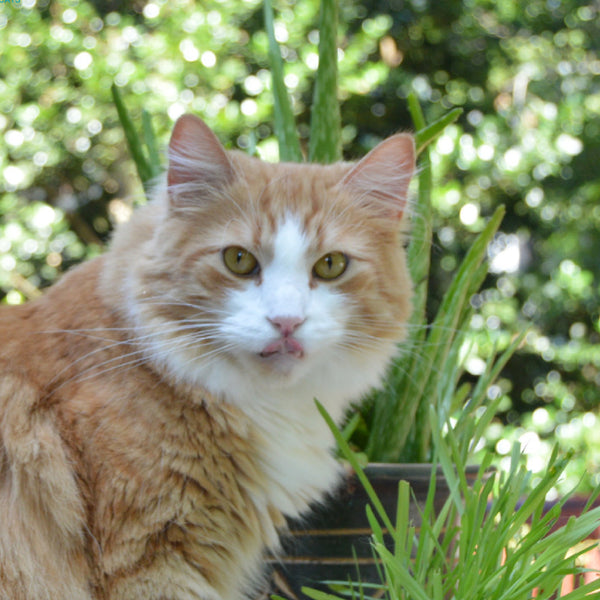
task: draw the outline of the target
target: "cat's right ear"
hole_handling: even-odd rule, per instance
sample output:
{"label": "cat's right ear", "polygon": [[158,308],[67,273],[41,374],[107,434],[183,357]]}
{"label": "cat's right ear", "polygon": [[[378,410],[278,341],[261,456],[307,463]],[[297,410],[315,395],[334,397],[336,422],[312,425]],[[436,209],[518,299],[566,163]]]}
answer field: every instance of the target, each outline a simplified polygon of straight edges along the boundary
{"label": "cat's right ear", "polygon": [[223,147],[215,135],[202,120],[193,115],[187,114],[180,117],[175,124],[169,143],[168,154],[169,164],[167,178],[169,195],[172,203],[177,204],[181,202],[188,203],[196,198],[201,197],[204,192],[217,190],[228,184],[234,178],[234,171],[230,161]]}
{"label": "cat's right ear", "polygon": [[358,195],[359,201],[373,209],[375,213],[384,218],[401,219],[405,211],[407,200],[408,187],[415,170],[416,151],[413,136],[403,133],[389,137],[380,143],[355,165],[342,181],[342,185],[350,189]]}

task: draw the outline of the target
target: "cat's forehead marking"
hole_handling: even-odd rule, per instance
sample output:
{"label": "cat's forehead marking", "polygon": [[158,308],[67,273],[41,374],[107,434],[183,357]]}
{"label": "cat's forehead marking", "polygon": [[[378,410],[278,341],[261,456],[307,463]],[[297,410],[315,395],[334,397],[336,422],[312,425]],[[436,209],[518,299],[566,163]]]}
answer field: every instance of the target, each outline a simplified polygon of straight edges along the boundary
{"label": "cat's forehead marking", "polygon": [[283,264],[291,265],[296,263],[300,257],[303,257],[308,249],[308,240],[305,232],[300,220],[296,217],[288,213],[280,222],[275,232],[274,241],[274,254],[277,261]]}
{"label": "cat's forehead marking", "polygon": [[263,278],[261,286],[261,292],[270,316],[275,317],[284,315],[305,318],[306,292],[309,283],[306,268],[306,255],[308,248],[308,241],[301,224],[300,220],[287,214],[279,223],[274,233],[273,246],[273,258],[263,271]]}

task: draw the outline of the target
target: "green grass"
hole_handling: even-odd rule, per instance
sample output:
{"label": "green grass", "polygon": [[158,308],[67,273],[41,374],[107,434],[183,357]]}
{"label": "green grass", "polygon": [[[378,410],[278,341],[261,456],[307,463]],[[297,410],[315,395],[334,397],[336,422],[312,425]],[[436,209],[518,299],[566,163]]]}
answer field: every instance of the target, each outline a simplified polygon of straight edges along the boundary
{"label": "green grass", "polygon": [[137,131],[123,101],[117,85],[113,84],[111,88],[113,99],[128,146],[129,150],[146,193],[148,193],[148,187],[152,180],[162,173],[162,168],[160,161],[157,145],[149,114],[144,110],[142,114],[142,135]]}
{"label": "green grass", "polygon": [[[373,533],[372,544],[381,565],[381,584],[335,582],[335,589],[346,592],[338,596],[306,588],[302,592],[316,600],[330,600],[342,597],[367,598],[367,591],[378,591],[378,597],[393,600],[525,600],[533,598],[548,600],[559,592],[564,578],[569,574],[581,579],[585,569],[577,565],[577,558],[596,544],[587,540],[600,525],[600,508],[589,508],[600,492],[600,487],[596,490],[582,514],[569,519],[566,525],[554,529],[568,495],[547,511],[546,497],[563,473],[571,457],[553,452],[545,471],[534,476],[523,466],[518,445],[513,450],[510,469],[504,472],[489,469],[493,456],[488,453],[482,458],[478,476],[470,483],[464,475],[471,451],[462,444],[456,428],[448,427],[447,435],[435,434],[433,443],[435,462],[441,465],[451,493],[438,513],[434,512],[435,478],[431,483],[425,504],[420,510],[421,519],[419,533],[409,519],[410,490],[407,482],[399,482],[397,510],[394,520],[387,514],[365,475],[359,460],[322,406],[316,403],[332,431],[343,454],[355,470],[372,503],[366,509]],[[582,585],[562,598],[568,600],[579,600],[600,589],[599,579]],[[392,546],[384,542],[384,529],[392,536]],[[432,426],[437,424],[438,418],[432,409],[429,414]],[[578,552],[570,553],[573,547],[582,547]]]}

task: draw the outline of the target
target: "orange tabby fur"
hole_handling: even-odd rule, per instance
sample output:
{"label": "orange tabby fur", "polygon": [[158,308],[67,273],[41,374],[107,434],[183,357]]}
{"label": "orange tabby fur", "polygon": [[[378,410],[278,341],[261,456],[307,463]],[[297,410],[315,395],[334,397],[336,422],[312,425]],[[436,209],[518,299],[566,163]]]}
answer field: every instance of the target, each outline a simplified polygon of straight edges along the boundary
{"label": "orange tabby fur", "polygon": [[[122,324],[97,291],[102,258],[76,269],[50,290],[41,302],[10,309],[10,320],[2,313],[2,378],[0,382],[2,452],[0,502],[3,526],[0,536],[0,597],[14,599],[154,598],[162,577],[167,577],[171,565],[198,570],[224,598],[229,597],[230,571],[240,569],[240,556],[273,542],[273,530],[265,525],[247,497],[263,480],[252,454],[261,441],[237,409],[214,401],[206,392],[168,384],[144,365],[132,370],[115,369],[104,375],[78,378],[76,374],[121,354],[126,338],[109,329]],[[107,331],[93,336],[43,332],[51,330],[83,330],[105,326]],[[270,514],[276,526],[284,524],[280,514]],[[181,597],[195,597],[192,590],[182,591]],[[198,507],[210,507],[210,511],[199,513]]]}
{"label": "orange tabby fur", "polygon": [[[158,192],[159,199],[140,210],[116,236],[110,252],[73,270],[36,302],[0,310],[0,600],[138,600],[233,599],[252,593],[264,548],[277,549],[277,530],[284,526],[284,515],[302,512],[311,500],[319,500],[327,489],[304,486],[291,494],[289,511],[269,496],[276,483],[264,463],[276,450],[260,422],[261,399],[257,399],[256,414],[174,371],[167,355],[179,332],[171,331],[154,347],[145,346],[134,333],[130,306],[133,298],[140,302],[139,314],[150,331],[164,320],[193,318],[194,297],[220,307],[228,290],[248,283],[216,267],[224,233],[245,247],[266,247],[281,219],[293,212],[320,253],[350,244],[356,256],[354,269],[339,285],[339,292],[355,299],[352,318],[356,328],[355,356],[371,351],[372,337],[381,343],[382,369],[402,334],[410,308],[410,283],[399,242],[399,216],[404,206],[383,196],[375,203],[361,174],[377,156],[368,158],[358,166],[271,165],[235,152],[224,154],[217,147],[217,167],[226,172],[222,197],[236,199],[199,205],[190,200],[185,172],[171,167],[169,184],[182,192]],[[313,421],[296,426],[323,433],[323,459],[315,446],[315,461],[326,461],[331,441],[312,407],[306,408]],[[209,338],[181,350],[188,359],[215,350]],[[348,401],[328,407],[339,420]],[[185,300],[178,303],[143,302],[149,298],[173,298]],[[285,420],[285,402],[273,412]],[[412,174],[412,154],[405,169]]]}

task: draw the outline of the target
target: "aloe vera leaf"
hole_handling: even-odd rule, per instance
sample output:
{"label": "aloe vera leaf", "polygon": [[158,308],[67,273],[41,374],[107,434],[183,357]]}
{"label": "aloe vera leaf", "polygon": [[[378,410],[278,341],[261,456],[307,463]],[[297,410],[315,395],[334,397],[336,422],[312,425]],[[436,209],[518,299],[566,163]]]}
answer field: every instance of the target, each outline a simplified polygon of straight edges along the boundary
{"label": "aloe vera leaf", "polygon": [[436,121],[418,131],[415,136],[415,142],[417,153],[418,154],[422,153],[425,148],[440,135],[445,128],[456,121],[461,115],[463,111],[461,108],[455,108]]}
{"label": "aloe vera leaf", "polygon": [[[418,197],[413,216],[413,225],[410,242],[407,253],[408,262],[412,280],[414,282],[413,311],[410,322],[411,327],[422,327],[426,324],[425,315],[428,291],[432,233],[432,219],[431,200],[433,184],[430,163],[429,151],[424,151],[420,159],[420,169],[418,177]],[[419,103],[415,95],[411,94],[409,98],[409,109],[416,129],[425,129],[425,119]],[[414,448],[421,447],[421,442],[416,438],[414,442],[407,448],[404,441],[397,440],[397,444],[405,447],[403,452],[405,459],[407,454],[411,455],[408,460],[414,459]],[[417,403],[407,410],[410,414],[404,416],[403,421],[413,422],[419,410],[419,404]],[[411,372],[416,364],[413,359],[410,366]],[[382,414],[382,419],[387,419],[386,415]],[[385,407],[381,407],[382,411],[386,412]],[[407,431],[402,437],[406,439]],[[410,401],[407,396],[406,402]]]}
{"label": "aloe vera leaf", "polygon": [[415,214],[412,233],[408,251],[408,259],[415,288],[415,297],[413,301],[414,314],[419,317],[423,315],[426,299],[426,290],[430,264],[430,251],[432,232],[431,194],[433,185],[428,152],[424,152],[428,144],[432,142],[448,125],[456,121],[462,113],[462,109],[454,109],[427,127],[421,107],[415,94],[411,93],[408,98],[409,110],[414,124],[418,131],[415,136],[417,155],[422,154],[419,176],[419,188],[418,201],[414,210]]}
{"label": "aloe vera leaf", "polygon": [[[373,430],[367,451],[371,458],[394,460],[402,451],[409,432],[414,426],[414,419],[421,403],[435,403],[435,391],[440,377],[439,370],[445,368],[445,361],[462,319],[462,315],[476,284],[480,284],[487,267],[481,264],[488,244],[498,228],[504,213],[504,207],[499,207],[471,247],[456,274],[444,297],[442,304],[427,336],[426,345],[419,354],[414,356],[410,364],[410,371],[400,382],[403,387],[396,388],[397,396],[388,393],[389,402],[374,413]],[[423,404],[422,411],[428,412],[428,404]]]}
{"label": "aloe vera leaf", "polygon": [[488,245],[501,223],[505,211],[504,206],[499,206],[492,216],[484,229],[479,235],[471,246],[444,296],[443,300],[433,325],[444,321],[455,322],[460,313],[459,309],[468,299],[468,293],[473,289],[472,280],[484,257]]}
{"label": "aloe vera leaf", "polygon": [[[479,284],[487,269],[485,265],[481,265],[488,245],[499,226],[504,214],[504,207],[500,206],[492,216],[484,229],[479,235],[471,246],[445,294],[440,307],[432,325],[428,341],[430,345],[432,358],[434,360],[438,359],[446,347],[450,345],[460,321],[464,308],[467,304],[474,289],[474,281]],[[430,370],[432,365],[424,365],[425,369]],[[423,385],[427,382],[423,381]]]}
{"label": "aloe vera leaf", "polygon": [[412,427],[418,405],[411,393],[416,385],[412,378],[411,373],[416,370],[416,365],[420,357],[413,353],[406,364],[400,360],[393,366],[389,376],[384,384],[384,388],[376,393],[374,398],[372,422],[366,452],[371,461],[382,462],[397,462],[402,460],[407,437]]}
{"label": "aloe vera leaf", "polygon": [[[411,238],[407,253],[408,262],[414,287],[413,310],[413,320],[421,324],[424,318],[427,295],[427,285],[429,273],[432,232],[432,221],[431,198],[433,184],[430,165],[429,153],[425,152],[421,158],[418,179],[418,197],[417,204],[414,210]],[[420,105],[413,93],[409,98],[409,109],[416,128],[420,129],[424,127],[425,120]]]}
{"label": "aloe vera leaf", "polygon": [[[432,398],[437,398],[437,384],[444,369],[454,366],[446,362],[449,353],[458,330],[462,329],[464,309],[468,307],[469,298],[479,287],[487,270],[487,266],[481,264],[488,245],[499,226],[504,214],[504,207],[499,207],[469,250],[444,296],[441,306],[431,328],[428,340],[431,350],[428,356],[431,360],[419,362],[420,372],[415,374],[421,383],[417,397],[427,402]],[[424,453],[430,432],[430,423],[423,413],[420,420],[421,430],[421,442],[420,459],[424,459]],[[427,409],[424,405],[418,412],[424,413]]]}
{"label": "aloe vera leaf", "polygon": [[161,168],[159,152],[154,131],[152,126],[150,114],[146,110],[142,110],[142,129],[144,141],[148,152],[149,163],[152,173],[152,177],[155,177],[161,173]]}
{"label": "aloe vera leaf", "polygon": [[150,164],[144,153],[141,141],[134,127],[133,123],[125,106],[117,87],[113,82],[111,89],[113,98],[121,124],[123,128],[130,152],[136,166],[140,179],[145,188],[153,176]]}
{"label": "aloe vera leaf", "polygon": [[290,99],[285,85],[283,73],[283,62],[279,46],[275,38],[274,29],[274,20],[271,0],[263,0],[265,29],[268,37],[268,53],[271,70],[273,98],[274,102],[274,126],[279,145],[280,161],[304,162]]}
{"label": "aloe vera leaf", "polygon": [[319,25],[319,64],[316,77],[311,113],[309,148],[309,162],[330,163],[340,160],[341,155],[341,120],[339,103],[337,97],[337,31],[338,17],[337,0],[322,0]]}
{"label": "aloe vera leaf", "polygon": [[417,130],[425,129],[426,125],[425,120],[420,104],[416,95],[413,91],[408,94],[407,102],[409,111],[414,124]]}
{"label": "aloe vera leaf", "polygon": [[428,415],[429,405],[438,403],[438,383],[446,371],[455,367],[448,359],[455,341],[459,343],[457,336],[462,337],[464,324],[470,311],[469,299],[478,290],[487,272],[487,265],[482,263],[488,245],[499,226],[504,214],[504,207],[499,207],[471,247],[446,292],[439,310],[431,326],[427,340],[429,351],[425,359],[419,362],[414,377],[420,383],[415,394],[421,401],[416,413],[417,426],[420,436],[416,460],[425,460],[430,441],[431,425]]}

